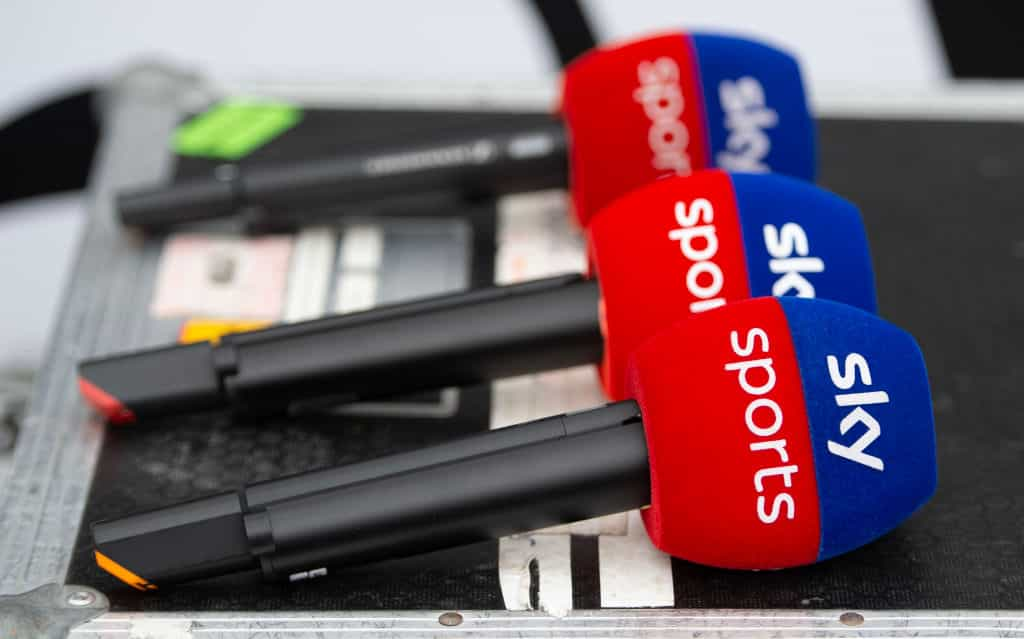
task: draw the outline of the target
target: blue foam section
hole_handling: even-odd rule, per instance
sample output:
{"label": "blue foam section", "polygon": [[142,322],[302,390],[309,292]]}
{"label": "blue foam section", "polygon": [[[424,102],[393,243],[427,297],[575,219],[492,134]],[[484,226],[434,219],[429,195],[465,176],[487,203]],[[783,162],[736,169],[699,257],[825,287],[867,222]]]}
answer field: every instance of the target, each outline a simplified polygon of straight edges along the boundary
{"label": "blue foam section", "polygon": [[[782,295],[824,298],[855,306],[874,314],[877,310],[875,283],[867,237],[858,209],[845,199],[805,182],[779,175],[731,174],[738,210],[752,297]],[[781,261],[791,258],[817,258],[821,263],[798,265]],[[775,228],[767,230],[771,238],[766,240],[766,224]]]}
{"label": "blue foam section", "polygon": [[[775,172],[813,181],[817,172],[816,139],[813,120],[809,111],[799,67],[795,58],[775,48],[747,39],[711,34],[692,34],[691,39],[695,50],[700,81],[704,96],[711,160],[714,165],[730,171]],[[727,118],[727,111],[733,112],[735,116]]]}
{"label": "blue foam section", "polygon": [[[919,346],[908,333],[875,316],[849,306],[822,300],[779,298],[794,342],[809,418],[821,517],[821,542],[818,559],[826,559],[861,546],[890,531],[925,503],[935,491],[937,479],[934,421],[926,368]],[[837,405],[836,395],[886,392],[887,403]],[[861,374],[847,375],[847,355],[860,354],[867,363],[871,384],[867,386]],[[838,388],[830,375],[827,356],[837,356],[835,372],[851,381],[850,388]],[[870,438],[869,419],[877,423],[877,437],[863,448],[861,458],[848,452],[859,441],[866,443]],[[842,455],[830,449],[829,441],[848,448]],[[846,434],[840,433],[840,423],[847,417],[851,424]],[[867,421],[854,414],[859,408],[870,416]]]}

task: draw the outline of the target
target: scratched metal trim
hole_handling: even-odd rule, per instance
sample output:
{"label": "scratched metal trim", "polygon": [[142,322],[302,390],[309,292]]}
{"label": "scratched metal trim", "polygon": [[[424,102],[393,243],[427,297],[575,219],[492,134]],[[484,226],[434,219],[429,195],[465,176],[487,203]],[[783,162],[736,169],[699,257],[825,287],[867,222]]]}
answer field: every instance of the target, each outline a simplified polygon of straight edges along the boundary
{"label": "scratched metal trim", "polygon": [[518,638],[586,637],[596,639],[630,637],[834,637],[1024,637],[1024,611],[889,611],[883,612],[832,610],[810,611],[764,610],[621,610],[577,611],[560,618],[530,612],[461,611],[457,613],[441,611],[375,613],[284,613],[182,614],[107,613],[73,630],[69,638],[117,639],[127,637],[226,639],[245,635],[271,639],[289,639],[334,637],[386,639],[403,637]]}
{"label": "scratched metal trim", "polygon": [[0,550],[0,594],[18,594],[48,583],[63,583],[105,430],[78,399],[76,363],[80,358],[129,346],[142,346],[147,338],[145,314],[122,312],[140,300],[148,299],[156,263],[157,247],[133,233],[122,233],[113,219],[112,193],[116,189],[168,176],[172,157],[159,145],[135,145],[134,140],[168,138],[187,100],[201,99],[199,79],[158,65],[142,65],[127,72],[111,85],[103,105],[106,132],[97,154],[88,201],[91,218],[85,227],[49,348],[35,384],[5,484],[0,486]]}

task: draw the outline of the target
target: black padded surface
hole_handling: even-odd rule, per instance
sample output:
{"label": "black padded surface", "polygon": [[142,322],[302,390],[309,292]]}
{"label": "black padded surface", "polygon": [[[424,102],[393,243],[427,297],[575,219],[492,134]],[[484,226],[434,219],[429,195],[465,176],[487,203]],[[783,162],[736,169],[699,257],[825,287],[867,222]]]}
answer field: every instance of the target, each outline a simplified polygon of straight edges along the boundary
{"label": "black padded surface", "polygon": [[[740,573],[710,569],[675,561],[676,606],[758,608],[1024,608],[1024,379],[1024,340],[1019,333],[1024,317],[1019,290],[1024,277],[1024,224],[1020,202],[1024,194],[1024,127],[1017,124],[864,120],[829,120],[821,123],[821,182],[862,207],[872,243],[882,314],[917,335],[929,366],[937,421],[940,479],[935,499],[894,533],[860,550],[815,566],[779,572]],[[472,426],[455,422],[447,430],[410,423],[288,423],[273,431],[198,417],[172,427],[121,430],[108,437],[85,513],[86,522],[289,472],[381,454],[440,440]],[[496,543],[341,572],[293,587],[261,585],[239,578],[184,586],[155,595],[137,595],[94,568],[86,536],[81,536],[67,581],[94,585],[110,595],[115,610],[259,610],[278,609],[499,608]],[[574,604],[581,607],[598,605],[596,543],[573,539]]]}
{"label": "black padded surface", "polygon": [[1019,333],[1024,314],[1019,290],[1024,278],[1024,223],[1019,202],[1024,191],[1023,126],[1003,123],[856,121],[823,121],[821,128],[821,184],[855,201],[861,207],[871,240],[882,315],[911,331],[919,339],[928,365],[936,416],[940,483],[935,498],[898,530],[867,547],[819,565],[774,573],[735,573],[707,569],[677,561],[674,566],[677,606],[686,607],[976,608],[1024,608],[1024,392],[1024,340]]}

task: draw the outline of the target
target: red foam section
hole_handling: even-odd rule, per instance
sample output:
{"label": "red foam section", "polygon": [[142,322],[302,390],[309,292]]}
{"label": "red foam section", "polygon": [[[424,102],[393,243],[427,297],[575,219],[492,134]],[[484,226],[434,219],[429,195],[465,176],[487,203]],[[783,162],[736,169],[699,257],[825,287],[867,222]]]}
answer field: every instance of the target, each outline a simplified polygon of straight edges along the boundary
{"label": "red foam section", "polygon": [[83,378],[79,378],[78,383],[80,392],[84,399],[99,413],[104,416],[109,423],[121,425],[133,423],[137,420],[134,413],[123,405],[119,400],[102,389]]}
{"label": "red foam section", "polygon": [[708,165],[708,145],[703,102],[694,52],[690,38],[678,32],[591,50],[571,63],[564,72],[561,111],[567,126],[570,146],[570,187],[575,215],[582,226],[598,210],[629,190],[664,176],[685,174]]}
{"label": "red foam section", "polygon": [[629,397],[625,385],[626,363],[633,350],[658,331],[693,313],[718,304],[749,298],[749,282],[736,202],[731,181],[727,174],[718,170],[707,170],[685,177],[667,178],[633,191],[593,217],[588,228],[588,241],[592,265],[600,283],[605,310],[603,327],[606,342],[600,377],[610,398],[618,400]]}
{"label": "red foam section", "polygon": [[[627,382],[642,410],[650,454],[652,501],[642,515],[652,542],[663,551],[700,564],[737,569],[774,569],[813,563],[818,556],[821,528],[816,480],[807,415],[798,366],[785,315],[775,298],[757,298],[691,317],[652,338],[634,353]],[[726,367],[747,366],[746,374]]]}

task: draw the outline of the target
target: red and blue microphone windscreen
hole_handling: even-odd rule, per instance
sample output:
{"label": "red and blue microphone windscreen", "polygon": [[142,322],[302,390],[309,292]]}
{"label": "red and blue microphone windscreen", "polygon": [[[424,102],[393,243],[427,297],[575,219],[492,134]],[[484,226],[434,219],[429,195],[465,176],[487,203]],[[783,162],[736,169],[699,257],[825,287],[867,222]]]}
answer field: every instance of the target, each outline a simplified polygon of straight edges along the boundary
{"label": "red and blue microphone windscreen", "polygon": [[569,65],[564,73],[561,112],[565,120],[570,141],[570,188],[576,217],[584,226],[591,215],[627,191],[656,179],[711,167],[755,173],[777,172],[812,181],[816,172],[816,138],[799,67],[793,56],[765,44],[741,38],[712,35],[689,35],[676,32],[594,49]]}
{"label": "red and blue microphone windscreen", "polygon": [[907,333],[876,316],[850,306],[824,300],[758,297],[686,319],[650,338],[633,355],[628,374],[629,389],[641,406],[649,447],[653,500],[643,516],[653,543],[666,552],[697,563],[735,569],[773,569],[808,564],[859,548],[896,527],[929,499],[936,487],[936,459],[933,417],[925,363],[915,340]]}
{"label": "red and blue microphone windscreen", "polygon": [[631,351],[656,332],[690,314],[702,313],[734,301],[763,296],[790,296],[831,299],[876,312],[874,277],[866,234],[858,209],[842,198],[809,183],[779,175],[731,174],[718,170],[704,170],[689,176],[663,179],[630,192],[594,216],[587,230],[593,267],[601,287],[605,352],[600,372],[608,394],[613,399],[625,399],[624,378],[625,366]]}
{"label": "red and blue microphone windscreen", "polygon": [[777,173],[812,181],[816,174],[816,138],[813,119],[810,115],[799,67],[794,57],[776,48],[749,39],[719,35],[694,33],[690,37],[696,60],[700,84],[704,91],[704,105],[709,138],[708,145],[711,165],[733,172]]}

